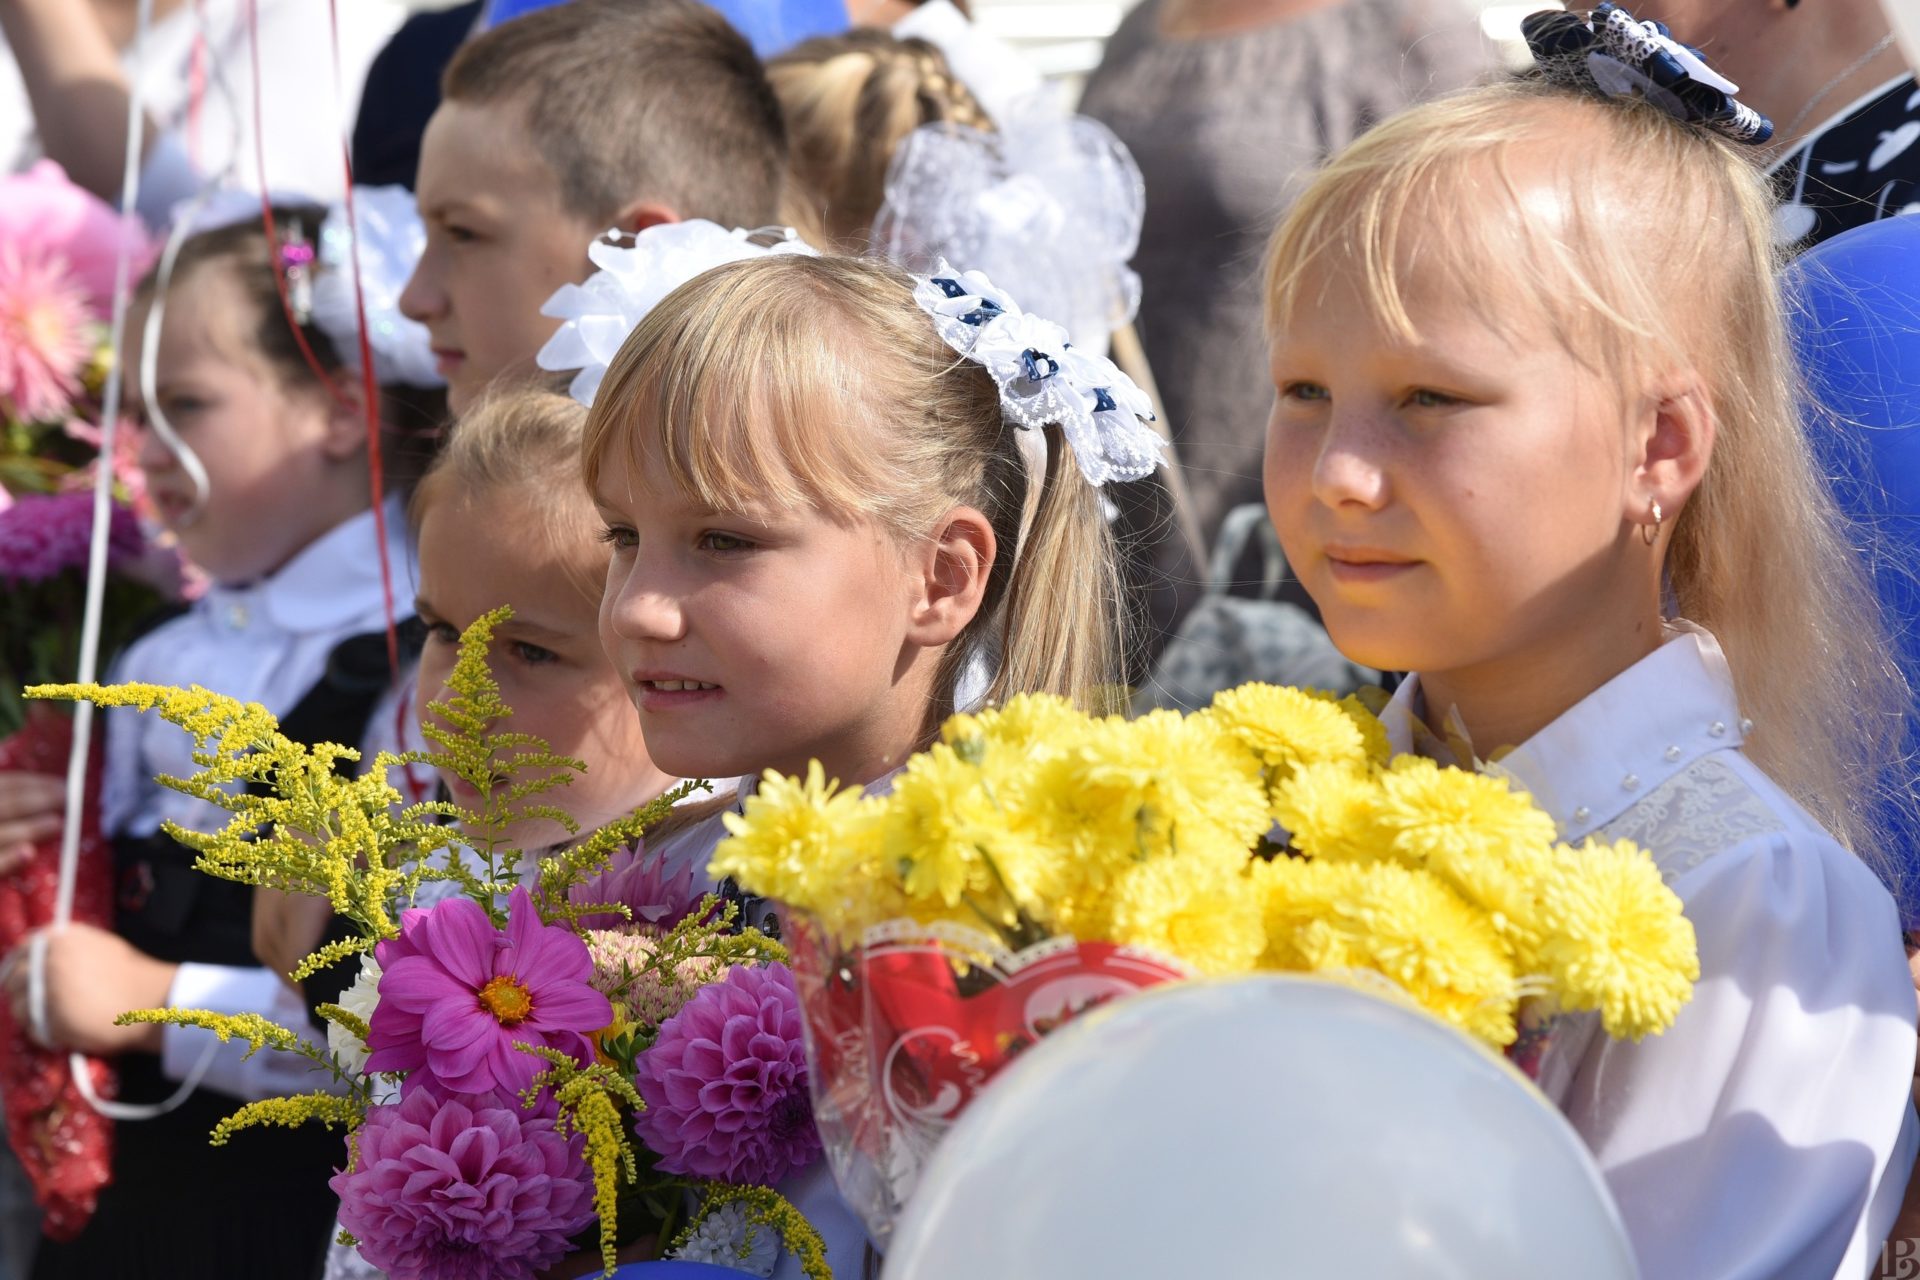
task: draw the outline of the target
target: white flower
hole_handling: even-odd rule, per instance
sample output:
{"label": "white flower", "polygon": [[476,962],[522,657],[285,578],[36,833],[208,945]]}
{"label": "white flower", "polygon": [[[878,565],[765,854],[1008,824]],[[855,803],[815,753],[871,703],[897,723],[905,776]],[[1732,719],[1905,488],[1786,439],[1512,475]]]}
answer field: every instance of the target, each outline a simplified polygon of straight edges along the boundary
{"label": "white flower", "polygon": [[744,1204],[734,1200],[714,1210],[697,1228],[686,1243],[669,1256],[677,1259],[720,1266],[762,1277],[771,1277],[779,1256],[778,1234],[772,1227],[750,1223]]}
{"label": "white flower", "polygon": [[[369,1024],[378,1002],[378,985],[382,971],[373,954],[369,953],[362,956],[359,973],[338,999],[338,1006]],[[327,1025],[328,1048],[343,1070],[352,1075],[362,1075],[370,1049],[357,1035],[331,1020]]]}
{"label": "white flower", "polygon": [[815,251],[793,236],[767,247],[750,239],[755,233],[740,229],[728,230],[703,219],[651,226],[636,234],[630,247],[598,239],[588,249],[588,257],[599,270],[582,285],[565,284],[542,305],[541,313],[564,321],[535,357],[539,367],[553,371],[579,370],[568,389],[575,400],[591,407],[607,368],[635,326],[671,292],[711,268],[752,257],[787,254],[812,255]]}

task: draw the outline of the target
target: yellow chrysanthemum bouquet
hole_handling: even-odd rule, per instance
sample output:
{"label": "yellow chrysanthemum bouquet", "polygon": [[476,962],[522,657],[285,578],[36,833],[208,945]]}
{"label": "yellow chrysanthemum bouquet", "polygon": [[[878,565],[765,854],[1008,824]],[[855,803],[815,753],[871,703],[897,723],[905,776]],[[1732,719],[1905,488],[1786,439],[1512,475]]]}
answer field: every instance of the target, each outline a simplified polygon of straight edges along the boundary
{"label": "yellow chrysanthemum bouquet", "polygon": [[1390,760],[1385,728],[1360,702],[1256,683],[1226,692],[1198,714],[1157,711],[1139,719],[1089,717],[1058,698],[1021,695],[1000,708],[951,718],[934,747],[910,760],[885,795],[838,788],[815,765],[804,780],[767,775],[713,858],[712,871],[791,908],[789,939],[809,1025],[817,1114],[844,1188],[883,1238],[930,1148],[976,1090],[1019,1050],[1081,1009],[1165,980],[1273,969],[1387,981],[1436,1017],[1496,1048],[1514,1045],[1523,999],[1534,1013],[1596,1011],[1607,1035],[1636,1038],[1669,1027],[1698,976],[1693,931],[1649,855],[1630,843],[1562,845],[1551,819],[1501,779],[1405,756]]}

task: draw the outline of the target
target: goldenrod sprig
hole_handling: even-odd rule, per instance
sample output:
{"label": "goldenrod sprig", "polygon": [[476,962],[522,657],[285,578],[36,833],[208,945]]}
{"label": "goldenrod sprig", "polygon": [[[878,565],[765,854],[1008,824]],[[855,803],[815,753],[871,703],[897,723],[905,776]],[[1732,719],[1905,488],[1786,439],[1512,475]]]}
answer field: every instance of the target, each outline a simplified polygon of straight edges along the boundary
{"label": "goldenrod sprig", "polygon": [[536,888],[544,920],[575,926],[584,915],[624,910],[613,904],[571,903],[567,891],[605,868],[614,852],[637,841],[673,812],[674,807],[695,793],[711,790],[711,783],[701,780],[683,782],[626,816],[603,825],[584,840],[541,860]]}
{"label": "goldenrod sprig", "polygon": [[767,1187],[709,1183],[705,1187],[701,1205],[665,1252],[670,1256],[686,1245],[701,1225],[716,1211],[729,1204],[741,1204],[750,1227],[762,1227],[777,1233],[786,1249],[797,1257],[810,1280],[832,1280],[832,1273],[826,1259],[824,1242],[802,1213],[779,1192]]}
{"label": "goldenrod sprig", "polygon": [[358,1127],[363,1117],[363,1107],[356,1099],[322,1092],[313,1092],[287,1097],[272,1097],[248,1103],[231,1115],[219,1121],[212,1133],[211,1145],[223,1147],[238,1130],[269,1125],[292,1128],[315,1121],[325,1124],[329,1129],[339,1125],[350,1132]]}
{"label": "goldenrod sprig", "polygon": [[645,1107],[631,1080],[604,1062],[581,1067],[565,1053],[542,1046],[518,1045],[521,1050],[540,1056],[550,1064],[521,1096],[524,1104],[531,1108],[542,1091],[550,1089],[557,1104],[556,1130],[563,1135],[576,1132],[585,1136],[588,1162],[593,1174],[604,1274],[610,1276],[616,1266],[618,1188],[622,1175],[630,1185],[639,1178],[636,1152],[621,1117],[621,1103],[638,1112]]}

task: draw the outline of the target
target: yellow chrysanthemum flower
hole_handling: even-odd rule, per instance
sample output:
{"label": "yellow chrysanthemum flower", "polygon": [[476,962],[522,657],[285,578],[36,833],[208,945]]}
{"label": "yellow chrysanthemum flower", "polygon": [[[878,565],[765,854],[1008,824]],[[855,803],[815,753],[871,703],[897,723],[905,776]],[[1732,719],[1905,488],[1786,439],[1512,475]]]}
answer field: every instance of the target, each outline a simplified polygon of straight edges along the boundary
{"label": "yellow chrysanthemum flower", "polygon": [[1048,694],[1018,694],[1000,706],[973,713],[961,713],[949,718],[942,728],[942,740],[958,749],[975,740],[989,750],[1003,748],[1013,753],[1037,751],[1058,752],[1071,749],[1089,730],[1093,721],[1064,698]]}
{"label": "yellow chrysanthemum flower", "polygon": [[1270,828],[1271,820],[1258,760],[1211,717],[1159,710],[1133,721],[1103,721],[1074,755],[1080,766],[1076,782],[1087,790],[1091,802],[1116,806],[1121,816],[1136,823],[1142,857],[1163,857],[1191,843],[1196,849],[1218,848],[1223,842],[1247,850]]}
{"label": "yellow chrysanthemum flower", "polygon": [[[1390,979],[1433,1015],[1496,1046],[1513,1041],[1517,985],[1509,949],[1486,915],[1429,872],[1395,863],[1317,864],[1310,860],[1279,858],[1255,873],[1264,882],[1269,945],[1264,957],[1282,967],[1324,972],[1351,969],[1369,969]],[[1273,937],[1276,927],[1292,936]]]}
{"label": "yellow chrysanthemum flower", "polygon": [[1204,713],[1260,758],[1273,782],[1283,781],[1299,768],[1313,764],[1343,764],[1361,768],[1369,762],[1369,743],[1357,720],[1340,702],[1294,688],[1251,682],[1215,695],[1211,708]]}
{"label": "yellow chrysanthemum flower", "polygon": [[1381,822],[1393,835],[1396,847],[1412,862],[1441,862],[1477,853],[1503,854],[1516,847],[1550,848],[1557,835],[1552,819],[1533,805],[1530,796],[1513,790],[1503,779],[1455,768],[1443,768],[1420,756],[1400,756],[1382,776]]}
{"label": "yellow chrysanthemum flower", "polygon": [[1319,763],[1304,766],[1274,787],[1272,812],[1276,821],[1289,833],[1293,847],[1313,858],[1340,861],[1369,861],[1394,857],[1393,833],[1380,823],[1382,790],[1376,776],[1347,764]]}
{"label": "yellow chrysanthemum flower", "polygon": [[933,901],[951,908],[966,894],[981,902],[1004,900],[987,859],[992,846],[1005,835],[1006,821],[984,784],[981,771],[945,743],[936,743],[932,748],[911,758],[882,806],[881,842],[886,860],[899,868],[905,892],[910,899]]}
{"label": "yellow chrysanthemum flower", "polygon": [[1325,937],[1309,939],[1304,932],[1324,923],[1332,914],[1336,903],[1357,893],[1361,871],[1359,864],[1323,861],[1307,858],[1278,857],[1266,862],[1254,862],[1249,875],[1262,908],[1267,942],[1258,966],[1265,969],[1312,970],[1311,956],[1325,956],[1336,941]]}
{"label": "yellow chrysanthemum flower", "polygon": [[1033,921],[1077,937],[1094,937],[1106,910],[1100,903],[1115,876],[1142,857],[1138,823],[1132,810],[1083,785],[1084,762],[1078,754],[1042,756],[1015,778],[995,780],[1007,830],[995,847],[995,862],[1015,898]]}
{"label": "yellow chrysanthemum flower", "polygon": [[1629,840],[1608,844],[1590,842],[1580,850],[1559,846],[1542,892],[1543,934],[1538,956],[1565,1009],[1598,1009],[1609,1036],[1635,1039],[1670,1027],[1700,976],[1695,934],[1678,897],[1664,882],[1652,857]]}
{"label": "yellow chrysanthemum flower", "polygon": [[717,845],[708,870],[715,879],[732,877],[747,891],[806,910],[818,911],[831,887],[843,881],[862,844],[869,841],[874,807],[858,788],[843,789],[826,779],[820,762],[812,761],[805,779],[792,779],[769,770],[741,814],[726,814],[723,820],[731,836]]}
{"label": "yellow chrysanthemum flower", "polygon": [[1306,690],[1309,697],[1333,703],[1349,718],[1360,733],[1364,755],[1369,763],[1376,765],[1387,765],[1391,752],[1391,744],[1385,725],[1360,693],[1338,697],[1328,691]]}
{"label": "yellow chrysanthemum flower", "polygon": [[1493,913],[1495,923],[1516,947],[1527,953],[1539,937],[1538,894],[1556,832],[1552,819],[1534,806],[1529,795],[1513,791],[1504,780],[1455,768],[1442,768],[1421,757],[1402,756],[1381,777],[1380,825],[1391,837],[1396,856],[1410,864],[1425,866],[1446,879],[1454,889]]}
{"label": "yellow chrysanthemum flower", "polygon": [[1247,877],[1247,859],[1242,855],[1235,870],[1228,858],[1157,858],[1128,867],[1115,881],[1109,903],[1108,935],[1112,941],[1139,947],[1181,959],[1202,973],[1220,975],[1250,972],[1265,946],[1261,900]]}

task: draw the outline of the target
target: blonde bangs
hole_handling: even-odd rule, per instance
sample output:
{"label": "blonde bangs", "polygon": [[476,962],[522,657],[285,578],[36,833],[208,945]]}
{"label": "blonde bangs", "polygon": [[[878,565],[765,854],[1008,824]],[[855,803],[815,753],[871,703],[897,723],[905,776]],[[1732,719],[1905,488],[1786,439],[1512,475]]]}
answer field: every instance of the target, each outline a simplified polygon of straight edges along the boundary
{"label": "blonde bangs", "polygon": [[872,447],[870,403],[875,389],[859,341],[834,342],[847,327],[845,299],[802,266],[808,259],[779,257],[738,262],[713,269],[669,295],[638,325],[612,363],[587,420],[583,454],[587,484],[593,486],[615,440],[622,442],[634,467],[661,467],[683,494],[713,510],[812,508],[830,516],[868,515],[893,523],[899,516],[893,497],[911,486],[885,450]]}
{"label": "blonde bangs", "polygon": [[952,708],[960,673],[977,654],[996,663],[992,698],[1043,690],[1090,705],[1114,677],[1120,652],[1115,553],[1098,491],[1083,483],[1057,425],[1046,429],[1051,448],[1046,475],[1030,475],[993,380],[979,365],[955,356],[914,299],[914,279],[896,266],[869,257],[781,255],[738,262],[708,271],[669,295],[636,327],[610,365],[586,424],[581,454],[585,479],[592,490],[615,449],[649,479],[663,473],[690,499],[716,511],[810,508],[834,520],[871,519],[905,548],[937,534],[947,513],[964,504],[987,516],[997,548],[980,608],[962,637],[943,652],[925,730],[930,736]]}
{"label": "blonde bangs", "polygon": [[[1651,166],[1638,175],[1643,190],[1625,198],[1608,169],[1627,162],[1641,142],[1675,149],[1675,131],[1656,109],[1576,101],[1540,82],[1524,80],[1468,90],[1413,108],[1378,125],[1326,165],[1294,205],[1270,242],[1265,269],[1265,314],[1269,335],[1281,335],[1297,316],[1322,304],[1306,290],[1339,274],[1353,280],[1374,324],[1401,341],[1416,342],[1412,282],[1467,306],[1509,340],[1544,329],[1589,369],[1639,369],[1652,348],[1690,342],[1675,313],[1695,314],[1652,286],[1638,259],[1650,253],[1699,279],[1698,256],[1725,251],[1693,223],[1688,237],[1668,232],[1693,210],[1711,227],[1731,221],[1706,190],[1662,183],[1683,167]],[[1513,169],[1558,147],[1560,198],[1548,208],[1529,196],[1540,184],[1515,180]],[[1583,116],[1606,120],[1608,146],[1575,156],[1566,140],[1595,133]],[[1562,117],[1543,132],[1542,111]]]}

